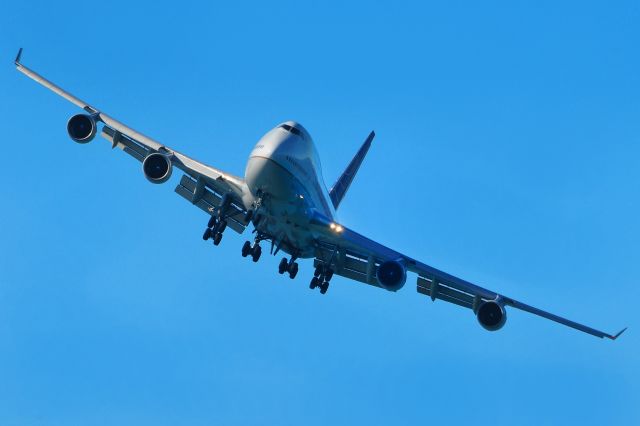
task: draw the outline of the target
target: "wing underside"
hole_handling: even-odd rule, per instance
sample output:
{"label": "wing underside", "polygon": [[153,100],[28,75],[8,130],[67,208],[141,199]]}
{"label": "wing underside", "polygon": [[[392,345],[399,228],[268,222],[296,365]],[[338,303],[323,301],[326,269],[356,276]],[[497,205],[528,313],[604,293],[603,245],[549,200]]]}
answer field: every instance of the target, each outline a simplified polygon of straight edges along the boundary
{"label": "wing underside", "polygon": [[504,307],[508,306],[537,315],[600,338],[608,338],[614,340],[621,335],[625,328],[616,334],[610,334],[558,316],[515,300],[439,270],[386,247],[343,226],[337,226],[317,213],[314,223],[317,244],[314,265],[327,265],[338,275],[373,286],[385,288],[378,283],[377,270],[384,261],[397,261],[403,264],[407,271],[417,274],[416,283],[417,292],[426,296],[433,300],[442,300],[472,310],[475,314],[484,303],[492,302]]}
{"label": "wing underside", "polygon": [[240,234],[248,224],[244,217],[245,210],[242,201],[244,183],[242,179],[193,159],[172,149],[124,124],[73,95],[24,65],[20,62],[22,50],[21,48],[15,60],[15,65],[20,72],[72,103],[81,108],[97,123],[102,123],[101,136],[108,140],[114,148],[118,148],[138,161],[143,162],[150,154],[161,153],[169,158],[172,166],[181,170],[185,173],[174,191],[210,215],[224,203],[225,207],[225,219],[228,219],[228,226]]}

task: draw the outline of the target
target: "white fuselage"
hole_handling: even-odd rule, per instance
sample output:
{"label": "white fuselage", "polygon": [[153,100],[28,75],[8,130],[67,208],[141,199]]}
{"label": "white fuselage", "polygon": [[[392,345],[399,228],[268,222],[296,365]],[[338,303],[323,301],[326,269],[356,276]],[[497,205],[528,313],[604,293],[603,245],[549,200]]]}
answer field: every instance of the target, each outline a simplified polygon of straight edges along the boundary
{"label": "white fuselage", "polygon": [[255,146],[249,157],[245,173],[245,182],[249,192],[243,201],[246,208],[255,208],[250,205],[259,200],[260,205],[255,212],[261,218],[255,222],[257,231],[268,235],[287,252],[302,257],[312,257],[314,253],[313,236],[309,230],[309,224],[314,210],[333,220],[335,212],[325,185],[323,181],[318,153],[309,134],[300,124],[293,122],[285,122],[264,135]]}

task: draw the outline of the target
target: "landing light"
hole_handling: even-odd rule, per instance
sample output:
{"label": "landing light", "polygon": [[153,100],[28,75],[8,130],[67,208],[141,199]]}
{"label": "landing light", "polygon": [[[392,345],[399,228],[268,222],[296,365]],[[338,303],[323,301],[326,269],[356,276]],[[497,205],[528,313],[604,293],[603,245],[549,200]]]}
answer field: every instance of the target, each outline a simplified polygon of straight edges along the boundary
{"label": "landing light", "polygon": [[344,228],[340,225],[335,223],[331,223],[330,225],[330,229],[331,229],[337,233],[339,233],[343,232]]}

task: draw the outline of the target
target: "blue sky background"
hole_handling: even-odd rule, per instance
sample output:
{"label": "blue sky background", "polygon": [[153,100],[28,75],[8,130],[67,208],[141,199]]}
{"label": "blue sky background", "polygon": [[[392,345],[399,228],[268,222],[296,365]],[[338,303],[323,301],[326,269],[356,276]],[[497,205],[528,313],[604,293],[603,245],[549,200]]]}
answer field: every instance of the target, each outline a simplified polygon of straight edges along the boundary
{"label": "blue sky background", "polygon": [[[640,346],[637,302],[640,298],[640,119],[640,6],[634,1],[602,2],[512,1],[498,2],[307,2],[208,3],[3,1],[0,9],[0,126],[4,164],[0,173],[0,425],[136,424],[165,425],[539,424],[640,425]],[[376,140],[339,213],[345,225],[440,268],[526,302],[612,333],[627,325],[631,329],[617,342],[604,341],[512,309],[506,327],[496,334],[483,331],[470,311],[416,294],[413,275],[396,295],[336,278],[326,296],[308,290],[312,262],[303,262],[295,282],[276,274],[278,258],[264,256],[257,265],[239,256],[244,237],[228,232],[219,248],[200,240],[207,217],[173,192],[179,173],[167,185],[153,186],[143,178],[139,164],[99,139],[84,147],[70,142],[64,129],[67,118],[79,110],[15,71],[10,60],[22,45],[26,64],[117,118],[181,151],[241,176],[250,148],[268,129],[287,119],[299,120],[310,131],[320,152],[327,184],[331,184],[371,129],[376,129]]]}

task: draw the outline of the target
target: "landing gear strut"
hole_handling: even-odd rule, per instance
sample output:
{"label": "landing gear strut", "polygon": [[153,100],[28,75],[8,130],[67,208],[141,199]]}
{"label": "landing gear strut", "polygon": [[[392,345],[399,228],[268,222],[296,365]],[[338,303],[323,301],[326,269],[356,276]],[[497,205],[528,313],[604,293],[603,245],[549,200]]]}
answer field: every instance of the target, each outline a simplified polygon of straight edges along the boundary
{"label": "landing gear strut", "polygon": [[334,272],[328,265],[321,264],[316,267],[314,272],[314,276],[311,281],[309,286],[312,290],[319,286],[320,290],[320,294],[325,294],[327,291],[329,286],[329,282],[333,276]]}

